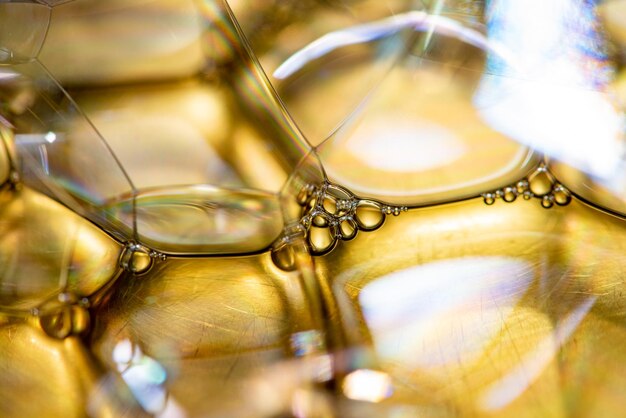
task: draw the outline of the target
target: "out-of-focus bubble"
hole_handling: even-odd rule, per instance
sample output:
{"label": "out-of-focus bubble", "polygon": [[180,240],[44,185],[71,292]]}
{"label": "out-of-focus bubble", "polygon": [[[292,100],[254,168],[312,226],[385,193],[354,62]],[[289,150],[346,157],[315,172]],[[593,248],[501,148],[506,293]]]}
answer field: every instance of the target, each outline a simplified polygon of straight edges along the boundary
{"label": "out-of-focus bubble", "polygon": [[[37,56],[44,42],[48,28],[50,17],[50,9],[36,1],[25,0],[17,2],[0,2],[0,64],[22,62],[31,60]],[[23,23],[28,21],[28,25]]]}
{"label": "out-of-focus bubble", "polygon": [[103,2],[95,0],[73,0],[53,5],[50,19],[51,23],[39,58],[63,85],[101,85],[176,79],[191,77],[204,69],[205,61],[202,46],[203,29],[193,0],[158,0],[154,1],[130,0],[115,0]]}

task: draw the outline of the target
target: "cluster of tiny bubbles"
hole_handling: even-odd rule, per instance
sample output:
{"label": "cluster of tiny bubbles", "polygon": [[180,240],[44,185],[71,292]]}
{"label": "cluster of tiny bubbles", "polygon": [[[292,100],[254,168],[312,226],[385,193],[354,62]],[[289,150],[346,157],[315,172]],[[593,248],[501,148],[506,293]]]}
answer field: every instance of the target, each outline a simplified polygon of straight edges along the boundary
{"label": "cluster of tiny bubbles", "polygon": [[339,241],[349,241],[355,238],[359,231],[373,231],[381,227],[384,223],[387,215],[397,216],[409,209],[405,206],[389,206],[373,200],[359,198],[345,188],[328,182],[319,185],[309,184],[303,187],[295,198],[302,209],[302,215],[298,223],[287,226],[283,234],[274,244],[272,250],[272,259],[277,266],[283,270],[288,271],[295,270],[295,255],[293,251],[292,244],[300,239],[305,239],[312,255],[320,256],[328,253],[336,247]]}
{"label": "cluster of tiny bubbles", "polygon": [[571,193],[562,185],[558,183],[545,164],[542,163],[532,174],[512,185],[499,189],[495,191],[482,194],[485,204],[489,205],[493,205],[498,198],[509,203],[513,202],[521,195],[526,201],[534,198],[541,200],[541,205],[545,208],[549,208],[553,207],[555,203],[560,206],[568,205],[571,201]]}
{"label": "cluster of tiny bubbles", "polygon": [[88,309],[90,304],[87,298],[80,298],[74,294],[69,292],[61,292],[56,298],[45,303],[38,307],[31,310],[31,314],[38,319],[39,324],[46,334],[57,339],[64,339],[73,335],[81,335],[87,332],[90,326],[90,315]]}
{"label": "cluster of tiny bubbles", "polygon": [[[309,184],[302,188],[296,198],[298,203],[302,208],[302,216],[297,226],[291,226],[292,234],[299,234],[305,238],[312,255],[320,256],[328,253],[336,247],[339,241],[349,241],[355,238],[359,231],[374,231],[382,226],[387,215],[398,215],[409,208],[385,205],[372,200],[358,198],[347,189],[329,182],[325,182],[320,185]],[[287,249],[290,235],[287,230],[274,246],[273,259],[278,266],[286,270],[293,270],[293,266],[290,261],[292,257]]]}
{"label": "cluster of tiny bubbles", "polygon": [[402,207],[394,206],[384,206],[383,205],[382,210],[386,215],[391,215],[398,216],[402,213],[400,212],[404,212],[408,211],[408,206],[400,206]]}
{"label": "cluster of tiny bubbles", "polygon": [[147,273],[152,267],[155,261],[164,261],[167,259],[166,255],[150,249],[134,242],[128,242],[126,245],[120,257],[120,265],[123,269],[136,275],[141,275]]}

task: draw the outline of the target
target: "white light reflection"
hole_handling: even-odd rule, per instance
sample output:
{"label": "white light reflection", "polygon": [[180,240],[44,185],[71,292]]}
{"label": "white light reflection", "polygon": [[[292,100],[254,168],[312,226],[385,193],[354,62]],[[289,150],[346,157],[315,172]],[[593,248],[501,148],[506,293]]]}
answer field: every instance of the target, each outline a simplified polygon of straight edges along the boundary
{"label": "white light reflection", "polygon": [[410,120],[384,118],[380,120],[373,120],[360,126],[357,132],[349,137],[347,145],[351,153],[369,167],[392,172],[406,172],[410,173],[433,169],[451,164],[463,156],[467,151],[465,144],[451,131],[441,126],[414,118]]}
{"label": "white light reflection", "polygon": [[515,53],[517,61],[523,63],[523,69],[513,68],[498,56],[490,54],[486,71],[473,102],[484,120],[495,129],[525,144],[566,162],[592,175],[607,179],[622,165],[625,148],[623,140],[624,117],[612,100],[607,88],[615,71],[606,53],[606,42],[596,28],[600,27],[595,10],[595,1],[584,2],[573,0],[493,0],[488,3],[487,16],[488,38]]}
{"label": "white light reflection", "polygon": [[55,142],[64,140],[64,135],[53,132],[50,131],[44,134],[15,134],[15,141],[16,145],[20,146],[27,145],[42,145],[51,144]]}
{"label": "white light reflection", "polygon": [[21,75],[12,71],[4,69],[0,69],[0,82],[7,81],[9,81],[20,77]]}
{"label": "white light reflection", "polygon": [[365,369],[360,369],[348,374],[344,379],[342,387],[345,396],[351,399],[375,403],[379,402],[391,396],[392,392],[392,384],[390,376],[383,372]]}
{"label": "white light reflection", "polygon": [[558,322],[554,332],[539,342],[534,350],[523,357],[519,363],[511,372],[487,389],[480,402],[483,409],[490,411],[498,410],[506,406],[518,397],[536,380],[558,352],[561,346],[567,341],[594,304],[596,297],[590,297],[581,302],[579,306]]}
{"label": "white light reflection", "polygon": [[369,284],[361,291],[359,299],[377,351],[381,359],[402,364],[409,368],[414,367],[433,369],[443,365],[472,361],[480,356],[486,346],[501,329],[503,322],[526,291],[534,276],[533,267],[528,263],[519,259],[500,257],[470,257],[441,261],[415,266],[386,275]]}
{"label": "white light reflection", "polygon": [[163,366],[149,356],[144,355],[140,347],[134,345],[130,340],[126,339],[117,343],[113,350],[112,357],[117,366],[118,370],[135,398],[144,410],[160,418],[185,418],[186,414],[180,406],[167,392],[165,385],[167,377],[167,372]]}
{"label": "white light reflection", "polygon": [[321,57],[337,49],[351,45],[370,42],[385,37],[390,36],[402,30],[409,29],[417,31],[426,31],[454,37],[479,48],[492,51],[497,55],[503,57],[511,64],[514,60],[505,50],[495,43],[489,42],[484,35],[453,20],[445,17],[432,15],[419,11],[413,11],[402,14],[398,14],[391,17],[370,23],[350,27],[346,29],[328,33],[309,44],[288,58],[272,75],[278,79],[286,79],[301,69],[308,63]]}
{"label": "white light reflection", "polygon": [[51,144],[55,142],[57,138],[57,135],[53,132],[48,132],[44,137],[45,141]]}

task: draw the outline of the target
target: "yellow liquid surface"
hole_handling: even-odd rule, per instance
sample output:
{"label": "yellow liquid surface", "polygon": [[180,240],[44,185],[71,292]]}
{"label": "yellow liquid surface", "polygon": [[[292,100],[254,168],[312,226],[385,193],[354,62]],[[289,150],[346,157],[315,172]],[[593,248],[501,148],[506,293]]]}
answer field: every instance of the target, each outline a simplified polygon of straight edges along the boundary
{"label": "yellow liquid surface", "polygon": [[[376,58],[376,48],[407,40],[407,31],[312,62],[291,80],[276,82],[280,98],[265,79],[288,56],[323,34],[404,13],[416,6],[409,1],[301,2],[293,8],[232,0],[241,27],[235,26],[222,1],[46,1],[54,7],[16,3],[0,4],[0,80],[2,141],[0,148],[0,412],[1,417],[225,417],[553,417],[620,416],[624,410],[626,344],[624,284],[626,222],[599,207],[625,214],[623,194],[616,192],[619,176],[605,182],[554,161],[535,173],[541,156],[513,138],[518,132],[491,125],[474,100],[478,83],[500,81],[488,65],[488,54],[463,40],[422,31],[400,65],[391,65],[398,56]],[[424,1],[424,8],[483,32],[484,2]],[[625,39],[618,0],[597,9],[616,46]],[[583,58],[575,47],[575,59],[600,74],[616,64],[595,49]],[[264,65],[261,69],[241,39],[245,33]],[[555,126],[528,118],[527,126]],[[592,86],[596,98],[606,86]],[[24,34],[27,20],[37,29]]]}

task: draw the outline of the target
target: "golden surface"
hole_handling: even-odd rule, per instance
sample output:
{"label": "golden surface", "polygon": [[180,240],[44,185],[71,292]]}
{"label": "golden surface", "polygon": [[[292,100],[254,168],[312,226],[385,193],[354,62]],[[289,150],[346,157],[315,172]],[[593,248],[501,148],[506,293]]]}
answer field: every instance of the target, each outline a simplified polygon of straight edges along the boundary
{"label": "golden surface", "polygon": [[613,389],[625,383],[620,368],[614,366],[623,362],[621,350],[626,334],[624,324],[623,270],[626,227],[624,222],[575,201],[567,207],[545,210],[534,202],[523,201],[486,208],[479,200],[436,208],[411,211],[389,221],[374,234],[361,234],[352,242],[340,245],[334,252],[317,260],[319,275],[329,282],[342,310],[334,313],[333,321],[343,321],[339,328],[347,341],[372,343],[382,368],[394,378],[395,394],[386,402],[407,407],[405,416],[471,415],[476,416],[586,416],[614,414],[623,400]]}
{"label": "golden surface", "polygon": [[49,29],[40,56],[41,61],[64,83],[98,85],[137,82],[190,77],[203,69],[204,57],[201,41],[202,29],[194,2],[190,0],[118,0],[102,2],[95,0],[79,0],[57,5],[52,9]]}
{"label": "golden surface", "polygon": [[[389,203],[414,205],[429,204],[470,196],[514,182],[523,177],[536,162],[536,156],[527,148],[495,131],[482,121],[472,103],[472,89],[475,85],[476,72],[429,62],[416,69],[398,68],[392,71],[370,91],[368,97],[357,111],[317,149],[329,180],[349,188],[358,195],[378,199]],[[311,79],[306,90],[287,102],[303,109],[331,94],[340,99],[344,89],[350,89],[349,83],[340,82],[328,84]],[[359,77],[362,67],[358,67],[345,78]],[[315,117],[309,116],[302,118],[311,122]],[[388,128],[390,124],[395,126],[391,134]]]}
{"label": "golden surface", "polygon": [[[174,83],[163,83],[140,86],[82,90],[71,92],[78,104],[107,141],[138,189],[179,185],[200,184],[214,184],[229,188],[248,188],[277,192],[284,185],[289,174],[272,147],[268,145],[265,133],[245,119],[247,110],[237,103],[231,89],[224,83],[203,81],[196,79]],[[248,157],[250,153],[255,155],[254,161]],[[132,131],[128,129],[130,123],[133,127]]]}
{"label": "golden surface", "polygon": [[[17,62],[29,59],[37,55],[41,48],[45,38],[51,11],[45,5],[27,2],[9,4],[3,1],[0,5],[0,38],[2,41],[2,46],[0,49],[0,62]],[[24,20],[31,23],[28,25],[23,25]]]}
{"label": "golden surface", "polygon": [[[456,40],[419,38],[406,66],[389,67],[399,55],[376,60],[370,48],[355,47],[308,66],[305,73],[279,84],[277,96],[241,36],[244,30],[268,72],[305,44],[330,31],[380,19],[415,7],[411,0],[300,3],[232,1],[242,28],[235,26],[222,1],[124,0],[47,1],[53,8],[17,3],[0,4],[0,48],[0,63],[38,57],[39,62],[4,67],[0,74],[1,134],[8,147],[0,146],[0,407],[1,417],[208,417],[536,417],[619,416],[626,408],[624,364],[626,353],[624,281],[626,222],[596,208],[594,204],[625,214],[623,198],[585,175],[553,165],[554,180],[544,170],[532,175],[538,156],[482,122],[471,101],[486,55]],[[531,175],[530,190],[540,195],[554,191],[558,204],[570,196],[553,190],[557,180],[584,199],[546,210],[537,199],[486,198],[479,197]],[[329,229],[327,220],[314,219],[308,236],[298,221],[314,190],[327,180],[337,181],[336,194],[319,203],[342,223]],[[475,27],[482,26],[482,1],[423,1],[424,7]],[[407,131],[443,134],[413,150],[385,134],[408,123]],[[17,162],[40,169],[39,193],[26,184],[6,182]],[[622,40],[621,3],[613,0],[599,9],[613,38]],[[62,193],[75,194],[103,212],[94,215]],[[387,143],[367,150],[367,136],[378,130]],[[98,227],[40,192],[45,192],[98,223]],[[65,96],[46,68],[68,88],[77,105]],[[308,137],[306,141],[282,104],[281,96]],[[344,219],[346,202],[355,202],[355,219]],[[372,200],[415,206],[450,203],[407,210]],[[347,118],[360,102],[370,107],[363,114]],[[329,254],[313,258],[310,251],[333,248]]]}
{"label": "golden surface", "polygon": [[[478,200],[406,212],[391,218],[375,233],[360,232],[355,240],[340,244],[335,251],[316,260],[318,280],[329,285],[324,292],[334,350],[362,347],[376,355],[357,367],[376,368],[391,375],[395,394],[361,416],[538,416],[611,416],[622,403],[613,389],[626,383],[619,368],[626,336],[623,323],[622,271],[626,229],[622,221],[575,201],[568,206],[545,210],[533,200],[488,207]],[[106,304],[96,311],[92,347],[99,361],[108,370],[117,370],[113,352],[121,342],[130,341],[166,369],[169,399],[191,416],[201,416],[208,410],[230,411],[231,416],[263,416],[290,406],[292,391],[305,384],[307,361],[289,361],[289,335],[316,327],[310,304],[298,283],[298,273],[284,273],[275,267],[267,254],[255,256],[223,258],[173,258],[158,263],[143,277],[125,276]],[[55,373],[63,375],[59,388],[83,384],[87,370],[102,374],[100,366],[81,366],[74,376],[69,365],[27,360],[25,355],[50,356],[88,357],[72,343],[53,341],[29,324],[5,323],[7,359],[2,368],[6,386],[17,379],[27,380],[32,394]],[[59,396],[50,400],[49,416],[69,415],[90,398]],[[287,386],[284,393],[274,396],[270,407],[257,397],[267,396],[261,383]],[[124,409],[132,407],[132,401],[114,393],[105,405]],[[17,404],[3,416],[40,412],[36,405]],[[341,404],[348,409],[327,416],[355,416],[360,407]],[[45,355],[33,348],[35,342],[46,350]],[[34,375],[49,378],[34,381]]]}
{"label": "golden surface", "polygon": [[0,329],[0,344],[2,356],[0,356],[0,414],[4,417],[28,417],[32,416],[51,417],[75,417],[94,416],[106,418],[146,416],[117,378],[113,375],[107,376],[81,341],[74,337],[63,340],[57,340],[47,336],[40,330],[25,324],[4,324]]}
{"label": "golden surface", "polygon": [[80,297],[89,296],[106,286],[115,278],[119,271],[117,261],[121,251],[121,246],[102,231],[73,212],[47,197],[24,187],[21,191],[3,190],[0,194],[0,283],[0,310],[7,307],[27,311],[38,306],[61,292],[70,292]]}
{"label": "golden surface", "polygon": [[[159,263],[148,273],[140,278],[126,277],[106,307],[97,312],[98,323],[94,332],[94,350],[101,361],[111,369],[115,369],[114,355],[115,347],[122,341],[127,340],[140,347],[144,353],[162,364],[168,372],[167,386],[171,399],[192,416],[201,416],[211,409],[230,416],[240,416],[248,410],[251,416],[265,416],[254,409],[263,400],[254,398],[262,394],[247,393],[257,374],[272,376],[277,364],[289,358],[289,336],[294,333],[314,329],[314,315],[299,284],[298,273],[284,273],[274,266],[266,252],[257,256],[205,259],[170,258],[165,262]],[[275,394],[283,401],[282,394]],[[236,411],[229,415],[226,411]]]}

